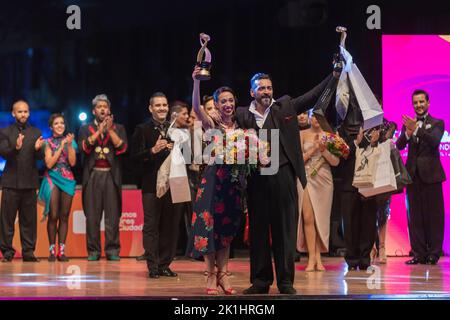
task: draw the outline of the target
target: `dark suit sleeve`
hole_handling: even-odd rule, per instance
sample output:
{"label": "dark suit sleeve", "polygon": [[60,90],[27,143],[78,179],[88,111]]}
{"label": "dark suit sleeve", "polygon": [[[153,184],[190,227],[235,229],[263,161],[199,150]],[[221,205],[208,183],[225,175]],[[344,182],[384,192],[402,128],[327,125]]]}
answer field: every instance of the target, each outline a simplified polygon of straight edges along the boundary
{"label": "dark suit sleeve", "polygon": [[434,148],[439,146],[441,140],[444,133],[444,122],[440,120],[438,120],[435,125],[433,125],[431,132],[426,131],[424,127],[420,128],[418,130],[416,136],[426,142],[432,147]]}
{"label": "dark suit sleeve", "polygon": [[356,151],[356,146],[353,139],[346,134],[345,133],[343,130],[339,130],[339,134],[341,137],[346,143],[349,147],[349,157],[351,157],[355,155]]}
{"label": "dark suit sleeve", "polygon": [[150,148],[146,148],[146,146],[144,134],[142,129],[139,125],[135,130],[132,137],[131,146],[131,157],[133,160],[142,161],[148,161],[152,158],[152,154],[151,153]]}
{"label": "dark suit sleeve", "polygon": [[120,125],[116,127],[117,129],[117,134],[122,141],[122,144],[117,148],[116,149],[116,155],[120,155],[125,153],[128,149],[128,143],[127,136],[125,128],[121,125]]}
{"label": "dark suit sleeve", "polygon": [[6,159],[12,155],[17,153],[15,147],[11,145],[11,144],[8,137],[1,131],[0,132],[0,156],[1,156]]}
{"label": "dark suit sleeve", "polygon": [[398,150],[402,150],[406,147],[409,142],[409,141],[406,136],[406,129],[403,125],[401,134],[399,137],[396,143],[396,144]]}
{"label": "dark suit sleeve", "polygon": [[306,93],[302,95],[291,100],[291,103],[297,115],[302,113],[312,108],[319,98],[322,93],[325,89],[328,83],[333,76],[332,73],[322,81],[322,82]]}
{"label": "dark suit sleeve", "polygon": [[235,119],[239,128],[244,128],[244,120],[243,122],[244,114],[245,111],[244,107],[240,107],[236,109],[236,112]]}

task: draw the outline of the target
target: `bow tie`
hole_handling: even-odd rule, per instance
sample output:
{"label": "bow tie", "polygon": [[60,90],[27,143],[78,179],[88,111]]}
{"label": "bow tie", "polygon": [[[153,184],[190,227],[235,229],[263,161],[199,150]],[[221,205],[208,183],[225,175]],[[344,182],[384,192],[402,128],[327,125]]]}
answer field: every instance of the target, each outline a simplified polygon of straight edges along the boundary
{"label": "bow tie", "polygon": [[417,120],[415,121],[420,121],[424,122],[426,118],[425,116],[421,117],[417,117]]}

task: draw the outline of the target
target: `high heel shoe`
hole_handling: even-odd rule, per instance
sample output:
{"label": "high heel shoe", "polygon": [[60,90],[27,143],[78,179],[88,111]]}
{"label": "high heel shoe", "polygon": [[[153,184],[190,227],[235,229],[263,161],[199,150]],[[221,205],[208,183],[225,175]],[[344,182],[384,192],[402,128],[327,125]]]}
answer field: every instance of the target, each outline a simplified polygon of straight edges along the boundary
{"label": "high heel shoe", "polygon": [[[207,286],[206,290],[206,294],[209,295],[218,295],[217,282],[216,283],[216,287],[208,288]],[[210,278],[217,277],[217,274],[214,272],[207,272],[207,283]]]}
{"label": "high heel shoe", "polygon": [[59,250],[57,256],[58,261],[63,262],[67,262],[70,260],[66,257],[65,252],[65,245],[64,243],[60,243],[59,246]]}
{"label": "high heel shoe", "polygon": [[379,254],[379,263],[381,264],[385,264],[387,263],[387,259],[386,252],[384,244],[382,246],[380,243]]}
{"label": "high heel shoe", "polygon": [[315,270],[321,272],[327,271],[326,270],[322,263],[316,263]]}
{"label": "high heel shoe", "polygon": [[308,263],[307,267],[305,269],[306,272],[311,272],[315,271],[315,264],[312,265],[312,266]]}
{"label": "high heel shoe", "polygon": [[370,253],[370,258],[371,264],[374,264],[376,262],[377,254],[378,253],[376,248],[374,245]]}
{"label": "high heel shoe", "polygon": [[227,289],[225,289],[225,286],[222,279],[226,276],[228,276],[228,272],[218,271],[217,279],[217,283],[220,288],[222,289],[226,296],[227,295],[234,295],[238,292],[231,287],[230,287]]}
{"label": "high heel shoe", "polygon": [[55,246],[53,243],[51,246],[50,244],[49,251],[50,253],[48,259],[49,262],[54,262],[56,261],[55,250]]}

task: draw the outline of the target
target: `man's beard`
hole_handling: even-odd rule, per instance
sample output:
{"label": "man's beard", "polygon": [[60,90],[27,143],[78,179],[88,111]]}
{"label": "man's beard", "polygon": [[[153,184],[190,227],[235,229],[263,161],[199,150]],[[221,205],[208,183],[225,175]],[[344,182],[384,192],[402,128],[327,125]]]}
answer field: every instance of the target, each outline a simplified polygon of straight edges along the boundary
{"label": "man's beard", "polygon": [[257,102],[261,105],[265,107],[269,107],[270,106],[272,101],[272,97],[270,96],[263,96],[258,99],[257,98]]}
{"label": "man's beard", "polygon": [[17,117],[16,122],[21,125],[25,125],[26,124],[28,119],[22,119],[18,118]]}

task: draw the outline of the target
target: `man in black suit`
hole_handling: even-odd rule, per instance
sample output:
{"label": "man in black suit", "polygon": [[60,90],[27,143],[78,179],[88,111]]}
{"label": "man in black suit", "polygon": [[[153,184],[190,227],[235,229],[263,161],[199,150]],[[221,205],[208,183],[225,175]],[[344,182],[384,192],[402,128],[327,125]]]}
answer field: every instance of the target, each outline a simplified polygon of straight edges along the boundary
{"label": "man in black suit", "polygon": [[408,213],[408,226],[411,246],[414,257],[405,264],[416,264],[421,263],[436,264],[442,252],[442,245],[444,237],[444,203],[442,187],[442,183],[446,178],[440,159],[439,147],[444,131],[444,121],[433,117],[428,113],[429,105],[429,94],[423,90],[415,90],[412,95],[412,101],[416,115],[414,119],[406,115],[403,116],[403,125],[402,132],[397,142],[397,148],[401,150],[408,146],[408,156],[406,164],[407,169],[414,183],[407,186]]}
{"label": "man in black suit", "polygon": [[6,163],[2,178],[2,194],[0,220],[0,246],[3,256],[3,262],[11,262],[16,252],[12,246],[14,234],[14,226],[17,214],[19,214],[19,226],[23,261],[36,262],[40,261],[34,256],[37,234],[37,205],[36,190],[39,186],[38,173],[36,160],[43,159],[44,155],[42,146],[44,141],[41,135],[41,131],[27,123],[30,114],[28,104],[22,100],[13,103],[12,114],[15,119],[15,123],[1,130],[2,140],[0,146],[0,155],[6,159]]}
{"label": "man in black suit", "polygon": [[296,236],[298,216],[298,197],[296,185],[297,177],[306,187],[306,178],[300,143],[297,116],[313,106],[325,88],[332,76],[331,75],[310,91],[303,95],[296,98],[285,96],[275,101],[273,97],[272,81],[267,74],[257,73],[251,80],[251,95],[254,99],[249,108],[237,108],[236,117],[237,122],[240,128],[265,129],[269,130],[268,137],[272,136],[270,130],[279,130],[279,141],[272,141],[271,148],[279,142],[279,169],[274,175],[253,174],[248,181],[248,203],[250,227],[250,250],[251,280],[252,286],[245,290],[243,294],[267,294],[273,281],[273,274],[269,233],[272,238],[272,246],[274,257],[278,288],[281,294],[296,294],[293,286],[295,271]]}
{"label": "man in black suit", "polygon": [[120,241],[119,226],[122,209],[122,172],[121,155],[127,151],[127,137],[125,129],[122,125],[115,123],[110,110],[111,104],[106,94],[96,95],[92,102],[93,108],[92,112],[96,119],[92,123],[82,126],[79,131],[79,144],[82,150],[83,159],[82,197],[83,207],[86,218],[86,226],[88,261],[96,261],[100,259],[101,255],[100,226],[104,210],[105,228],[105,253],[108,261],[120,261]]}
{"label": "man in black suit", "polygon": [[142,201],[144,212],[143,243],[145,251],[144,256],[147,261],[150,278],[157,278],[161,276],[174,277],[178,276],[169,267],[175,256],[179,230],[179,223],[182,211],[175,209],[171,199],[170,190],[161,199],[156,196],[157,173],[162,164],[169,155],[173,145],[166,134],[170,123],[166,120],[169,109],[168,101],[164,93],[158,92],[150,97],[149,108],[152,117],[149,121],[137,126],[132,139],[132,158],[138,162],[142,170],[139,181],[142,192]]}

